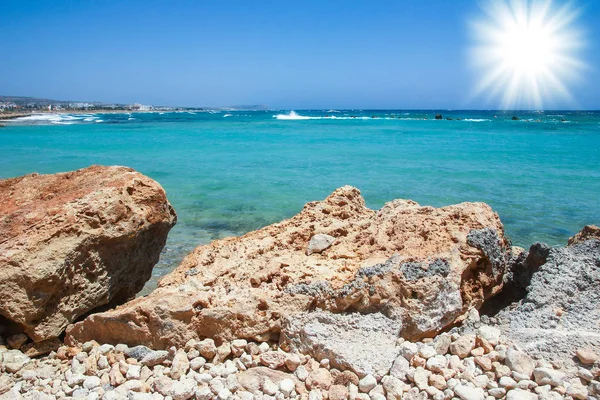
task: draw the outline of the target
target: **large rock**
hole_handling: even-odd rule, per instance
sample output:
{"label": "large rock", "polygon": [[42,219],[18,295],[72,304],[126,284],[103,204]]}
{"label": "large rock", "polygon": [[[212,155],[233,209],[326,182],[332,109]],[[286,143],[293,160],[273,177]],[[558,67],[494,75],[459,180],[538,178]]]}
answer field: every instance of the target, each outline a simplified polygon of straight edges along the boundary
{"label": "large rock", "polygon": [[[399,334],[406,338],[430,336],[463,317],[470,308],[479,307],[485,299],[501,290],[509,248],[499,217],[484,203],[465,203],[441,208],[425,207],[408,200],[394,200],[378,211],[367,209],[358,189],[347,186],[334,191],[325,201],[308,203],[301,213],[290,219],[238,237],[225,238],[197,248],[185,258],[179,267],[160,282],[158,288],[148,296],[136,299],[114,310],[92,315],[68,330],[67,341],[71,343],[93,339],[109,343],[143,343],[155,348],[165,348],[173,344],[182,345],[192,338],[212,337],[218,341],[239,338],[258,340],[278,339],[282,318],[317,309],[335,313],[350,312],[370,313],[379,312],[398,322]],[[320,253],[306,254],[308,243],[318,233],[337,239]]]}
{"label": "large rock", "polygon": [[280,339],[281,345],[310,355],[317,360],[328,359],[334,367],[343,370],[351,369],[361,378],[370,374],[380,379],[388,373],[399,352],[395,345],[400,329],[400,322],[389,319],[380,313],[362,315],[357,313],[347,314],[334,314],[327,312],[313,312],[304,314],[298,314],[284,320]]}
{"label": "large rock", "polygon": [[[546,258],[533,274],[525,297],[517,303],[502,310],[496,317],[505,334],[525,351],[535,357],[543,357],[550,360],[557,359],[569,362],[574,358],[579,348],[600,348],[600,239],[591,239],[563,248],[546,248]],[[531,247],[534,250],[541,247],[537,244]]]}
{"label": "large rock", "polygon": [[82,315],[102,306],[116,305],[133,297],[150,277],[153,268],[166,241],[167,234],[176,221],[175,212],[167,200],[165,192],[157,182],[129,168],[94,166],[80,170],[52,175],[34,174],[0,181],[0,313],[17,329],[23,329],[35,342],[59,336],[67,325]]}

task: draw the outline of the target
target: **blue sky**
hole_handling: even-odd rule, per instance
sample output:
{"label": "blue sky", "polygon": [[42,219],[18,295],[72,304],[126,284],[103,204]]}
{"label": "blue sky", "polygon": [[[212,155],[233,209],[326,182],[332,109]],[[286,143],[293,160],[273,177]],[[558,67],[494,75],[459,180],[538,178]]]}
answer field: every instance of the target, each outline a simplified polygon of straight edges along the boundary
{"label": "blue sky", "polygon": [[[482,13],[477,1],[418,0],[392,1],[245,1],[65,0],[45,1],[1,0],[0,8],[0,94],[43,97],[56,99],[194,106],[222,106],[244,104],[263,104],[275,108],[498,108],[498,100],[471,96],[478,79],[467,58],[471,38],[467,23]],[[587,46],[578,54],[589,65],[581,80],[569,86],[579,109],[600,109],[600,1],[582,0],[575,3],[583,10],[576,24],[584,33]],[[553,108],[574,107],[557,101]]]}

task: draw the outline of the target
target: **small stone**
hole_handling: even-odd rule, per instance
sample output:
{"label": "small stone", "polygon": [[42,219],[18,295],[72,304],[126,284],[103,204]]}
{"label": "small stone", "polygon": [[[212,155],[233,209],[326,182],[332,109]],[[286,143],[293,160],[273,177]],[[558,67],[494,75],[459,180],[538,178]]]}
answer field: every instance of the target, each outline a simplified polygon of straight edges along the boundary
{"label": "small stone", "polygon": [[536,382],[529,380],[521,380],[523,381],[519,381],[517,385],[517,388],[524,390],[532,390],[539,386],[538,385]]}
{"label": "small stone", "polygon": [[417,355],[414,355],[411,361],[412,366],[417,367],[425,367],[426,365],[426,360],[423,358]]}
{"label": "small stone", "polygon": [[449,351],[449,347],[452,341],[450,335],[446,334],[441,334],[436,337],[434,342],[434,346],[436,350],[437,354],[444,355]]}
{"label": "small stone", "polygon": [[486,339],[480,336],[476,336],[476,346],[478,346],[478,348],[482,348],[485,355],[486,354],[491,352],[494,350],[494,346],[489,343]]}
{"label": "small stone", "polygon": [[100,386],[101,382],[100,383],[100,378],[96,376],[88,376],[83,382],[83,387],[86,389],[91,390],[96,388]]}
{"label": "small stone", "polygon": [[418,354],[423,358],[427,360],[432,357],[436,356],[437,353],[434,347],[427,345],[420,347]]}
{"label": "small stone", "polygon": [[202,357],[201,358],[200,356],[195,358],[190,361],[190,367],[193,371],[197,371],[201,368],[206,364],[206,360]]}
{"label": "small stone", "polygon": [[131,365],[128,369],[126,373],[126,377],[128,380],[135,379],[140,379],[141,371],[141,366],[137,365]]}
{"label": "small stone", "polygon": [[334,378],[334,385],[338,385],[347,386],[351,384],[358,386],[359,380],[358,376],[352,371],[348,370],[347,370],[337,374]]}
{"label": "small stone", "polygon": [[470,352],[474,349],[475,345],[475,335],[464,335],[455,341],[451,343],[449,349],[452,354],[456,355],[460,358],[464,358],[469,356]]}
{"label": "small stone", "polygon": [[[239,391],[235,393],[239,398],[239,400],[254,400],[254,395],[251,393],[247,391]],[[198,400],[198,397],[197,398]]]}
{"label": "small stone", "polygon": [[574,382],[566,388],[566,393],[567,395],[573,397],[571,398],[582,400],[586,400],[588,396],[588,389],[580,383],[576,382]]}
{"label": "small stone", "polygon": [[431,376],[431,372],[428,371],[421,367],[417,367],[413,377],[414,382],[417,387],[421,390],[425,390],[428,386],[428,378],[430,374]]}
{"label": "small stone", "polygon": [[510,368],[505,365],[498,362],[494,362],[496,363],[492,363],[493,368],[495,372],[495,376],[499,379],[504,376],[510,376],[512,371],[511,372]]}
{"label": "small stone", "polygon": [[231,353],[231,347],[229,343],[223,343],[217,348],[217,352],[213,360],[213,363],[216,363],[224,361]]}
{"label": "small stone", "polygon": [[321,365],[319,366],[326,369],[330,369],[330,360],[326,358],[325,358],[321,360],[319,364]]}
{"label": "small stone", "polygon": [[394,361],[390,370],[389,375],[393,376],[401,380],[406,380],[406,374],[409,368],[410,368],[410,364],[408,360],[403,356],[399,355]]}
{"label": "small stone", "polygon": [[596,361],[600,360],[600,356],[591,348],[587,347],[583,347],[585,348],[581,348],[577,349],[576,354],[581,363],[585,365],[591,365],[595,363]]}
{"label": "small stone", "polygon": [[448,364],[448,360],[442,355],[435,355],[427,360],[426,364],[426,368],[431,371],[436,372],[440,372],[443,370],[442,369],[446,368]]}
{"label": "small stone", "polygon": [[14,349],[20,349],[22,345],[26,343],[28,339],[28,338],[25,334],[21,333],[13,335],[12,335],[6,338],[6,340],[9,346]]}
{"label": "small stone", "polygon": [[209,382],[209,386],[212,392],[216,395],[222,390],[226,387],[226,380],[222,378],[218,377],[216,377]]}
{"label": "small stone", "polygon": [[286,355],[284,363],[288,370],[292,372],[296,371],[296,370],[301,364],[301,360],[298,354],[292,353]]}
{"label": "small stone", "polygon": [[442,391],[446,389],[447,389],[447,383],[445,379],[441,376],[439,375],[433,374],[429,376],[429,384],[437,389]]}
{"label": "small stone", "polygon": [[453,390],[455,394],[463,400],[485,400],[484,390],[480,388],[473,388],[468,386],[460,385],[456,385]]}
{"label": "small stone", "polygon": [[198,400],[212,400],[214,397],[214,395],[208,386],[203,386],[198,388],[195,392],[195,399]]}
{"label": "small stone", "polygon": [[488,358],[484,356],[477,356],[474,358],[474,362],[481,367],[482,370],[487,371],[491,371],[492,369],[492,361]]}
{"label": "small stone", "polygon": [[329,370],[322,368],[318,368],[310,372],[305,382],[307,388],[311,390],[316,388],[321,390],[327,391],[332,384],[333,383],[333,379]]}
{"label": "small stone", "polygon": [[478,376],[473,377],[472,382],[476,387],[481,388],[486,388],[489,382],[489,378],[485,375],[476,375]]}
{"label": "small stone", "polygon": [[376,378],[372,375],[371,374],[367,374],[366,376],[359,380],[358,387],[361,393],[367,393],[371,391],[377,384]]}
{"label": "small stone", "polygon": [[328,395],[329,400],[347,400],[349,395],[349,392],[346,386],[338,385],[333,385],[329,388]]}
{"label": "small stone", "polygon": [[279,384],[279,390],[283,393],[285,397],[289,397],[295,389],[295,384],[293,380],[288,378],[282,380]]}
{"label": "small stone", "polygon": [[263,381],[261,386],[263,393],[273,396],[278,392],[278,386],[274,383],[268,378],[265,377]]}
{"label": "small stone", "polygon": [[335,237],[329,235],[323,234],[315,234],[310,240],[307,247],[306,251],[306,255],[310,255],[314,253],[320,253],[330,247],[335,241]]}
{"label": "small stone", "polygon": [[109,374],[110,385],[115,387],[120,385],[123,384],[126,380],[122,373],[121,374],[120,369],[118,364],[114,364],[111,368],[111,370]]}
{"label": "small stone", "polygon": [[203,340],[198,343],[196,348],[205,359],[213,359],[217,353],[217,347],[216,347],[213,339],[208,338]]}
{"label": "small stone", "polygon": [[419,349],[418,344],[406,341],[400,345],[399,350],[399,354],[404,357],[404,358],[410,362],[413,356],[415,356],[418,352]]}
{"label": "small stone", "polygon": [[517,372],[524,375],[528,378],[530,378],[535,368],[535,363],[533,359],[529,356],[523,352],[514,348],[510,348],[507,350],[505,363],[512,371]]}
{"label": "small stone", "polygon": [[492,396],[497,399],[503,398],[505,396],[506,392],[507,391],[503,388],[493,388],[488,390],[488,394]]}
{"label": "small stone", "polygon": [[189,369],[190,364],[184,349],[180,349],[176,353],[171,365],[171,369],[170,374],[171,378],[175,380],[179,380],[182,376],[186,375]]}
{"label": "small stone", "polygon": [[577,376],[583,380],[587,382],[591,382],[594,378],[593,374],[587,369],[583,368],[578,368]]}
{"label": "small stone", "polygon": [[224,388],[218,393],[217,398],[220,400],[228,400],[232,395],[231,391],[230,391],[226,388]]}
{"label": "small stone", "polygon": [[508,389],[512,389],[517,387],[517,383],[515,380],[508,376],[504,376],[499,379],[499,386]]}
{"label": "small stone", "polygon": [[536,368],[533,372],[534,378],[536,383],[540,385],[544,385],[549,384],[552,386],[558,386],[562,385],[566,376],[563,372],[557,371],[550,368]]}
{"label": "small stone", "polygon": [[477,335],[483,338],[493,346],[498,346],[501,333],[500,329],[491,326],[485,325],[481,325],[477,331]]}
{"label": "small stone", "polygon": [[269,368],[274,370],[282,368],[285,364],[286,358],[286,354],[281,352],[275,351],[268,351],[259,355],[259,359],[261,364]]}
{"label": "small stone", "polygon": [[234,393],[238,391],[239,390],[241,386],[235,374],[231,374],[233,375],[229,375],[226,379],[226,385],[227,389]]}
{"label": "small stone", "polygon": [[102,355],[107,355],[107,354],[115,349],[115,346],[108,344],[104,344],[98,347],[98,352]]}
{"label": "small stone", "polygon": [[513,389],[509,391],[508,391],[506,395],[506,400],[537,400],[538,396],[534,393],[520,389]]}
{"label": "small stone", "polygon": [[323,398],[321,391],[317,389],[313,390],[312,389],[309,393],[309,400],[322,400]]}
{"label": "small stone", "polygon": [[304,382],[308,377],[309,373],[304,365],[300,365],[296,370],[294,373],[294,374],[300,381]]}
{"label": "small stone", "polygon": [[485,354],[485,350],[481,347],[475,347],[471,352],[471,356],[475,357],[482,356]]}

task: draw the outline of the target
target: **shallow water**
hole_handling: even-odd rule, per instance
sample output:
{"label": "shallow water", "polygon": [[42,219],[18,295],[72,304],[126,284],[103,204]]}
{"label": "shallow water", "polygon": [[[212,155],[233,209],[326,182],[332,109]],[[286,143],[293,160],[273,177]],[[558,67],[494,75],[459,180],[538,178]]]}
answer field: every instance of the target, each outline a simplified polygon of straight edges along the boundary
{"label": "shallow water", "polygon": [[[171,232],[160,262],[148,287],[154,287],[157,279],[175,267],[184,255],[196,246],[224,236],[239,235],[291,216],[300,211],[306,202],[324,198],[337,187],[349,184],[360,188],[369,207],[379,208],[387,201],[397,198],[410,198],[424,205],[441,206],[466,201],[482,201],[491,205],[499,214],[514,245],[527,247],[537,240],[559,246],[586,224],[600,223],[600,112],[507,113],[476,111],[445,111],[440,113],[453,120],[434,120],[434,111],[324,111],[227,111],[217,112],[106,114],[40,117],[6,124],[0,131],[0,179],[34,172],[49,173],[72,170],[94,164],[130,166],[162,183],[179,217],[179,222]],[[513,114],[521,119],[512,121]]]}

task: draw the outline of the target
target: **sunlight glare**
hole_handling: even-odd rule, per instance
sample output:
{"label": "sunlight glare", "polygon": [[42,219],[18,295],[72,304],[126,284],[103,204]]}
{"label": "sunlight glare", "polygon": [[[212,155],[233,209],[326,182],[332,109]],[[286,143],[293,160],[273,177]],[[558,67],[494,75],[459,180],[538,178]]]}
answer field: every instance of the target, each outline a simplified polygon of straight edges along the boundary
{"label": "sunlight glare", "polygon": [[566,85],[578,79],[585,66],[576,54],[583,46],[582,34],[573,25],[579,13],[570,3],[555,9],[551,0],[490,0],[483,6],[484,16],[470,24],[474,42],[470,53],[473,64],[481,75],[475,95],[487,95],[493,100],[500,99],[501,106],[505,109],[514,109],[519,108],[540,110],[546,105],[559,101],[575,103]]}

